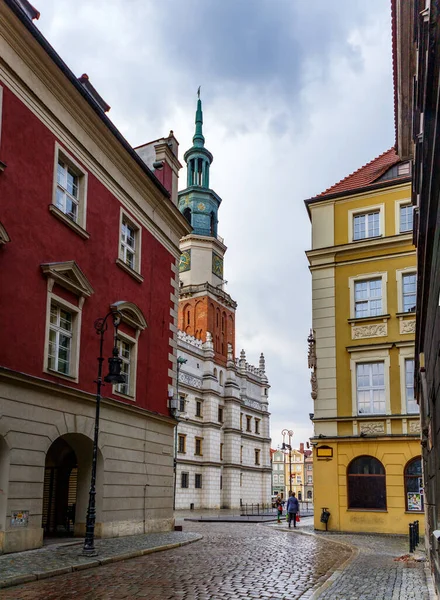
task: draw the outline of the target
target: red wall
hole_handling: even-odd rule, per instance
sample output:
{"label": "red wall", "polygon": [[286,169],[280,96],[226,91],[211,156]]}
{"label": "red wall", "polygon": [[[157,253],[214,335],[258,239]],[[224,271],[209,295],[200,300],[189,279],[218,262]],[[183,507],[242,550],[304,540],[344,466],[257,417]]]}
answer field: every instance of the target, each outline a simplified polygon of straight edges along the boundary
{"label": "red wall", "polygon": [[[108,312],[111,303],[121,300],[130,301],[137,305],[145,316],[148,326],[139,336],[136,405],[168,415],[167,403],[168,367],[171,281],[173,257],[146,229],[142,231],[141,273],[145,280],[140,284],[114,263],[118,256],[120,203],[92,174],[88,172],[87,211],[86,228],[90,235],[88,240],[83,239],[49,212],[48,207],[52,203],[55,137],[37,117],[5,86],[3,96],[3,110],[0,158],[8,166],[0,176],[0,219],[12,241],[0,249],[0,365],[94,393],[99,341],[93,325],[95,320]],[[43,362],[46,320],[47,281],[39,265],[48,262],[62,262],[74,259],[93,287],[95,293],[86,299],[83,307],[80,346],[79,384],[43,373]],[[112,344],[110,330],[106,338],[104,355],[111,356]],[[105,386],[104,395],[111,396],[111,386]]]}

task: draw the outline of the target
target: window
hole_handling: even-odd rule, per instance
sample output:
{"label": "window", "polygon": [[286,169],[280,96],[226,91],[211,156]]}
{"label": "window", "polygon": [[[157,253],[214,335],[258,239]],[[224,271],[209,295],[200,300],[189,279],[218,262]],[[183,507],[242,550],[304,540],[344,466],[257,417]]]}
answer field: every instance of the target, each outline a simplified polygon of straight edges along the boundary
{"label": "window", "polygon": [[402,302],[403,312],[415,312],[416,308],[416,276],[415,272],[410,274],[402,274]]}
{"label": "window", "polygon": [[195,455],[200,456],[202,456],[203,444],[203,439],[201,438],[196,437],[195,440]]}
{"label": "window", "polygon": [[256,434],[260,434],[260,419],[255,419],[255,432]]}
{"label": "window", "polygon": [[186,435],[184,434],[179,434],[178,437],[178,452],[181,453],[186,453]]}
{"label": "window", "polygon": [[307,470],[310,471],[311,471],[313,467],[312,464],[308,464],[307,466]]}
{"label": "window", "polygon": [[220,371],[219,374],[219,383],[220,385],[224,385],[223,379],[224,375],[223,377],[223,371]]}
{"label": "window", "polygon": [[278,484],[279,478],[278,480],[278,476],[279,475],[275,474],[273,476],[273,482],[277,484]]}
{"label": "window", "polygon": [[386,405],[385,394],[384,361],[376,363],[357,363],[356,368],[357,404],[358,414],[384,414]]}
{"label": "window", "polygon": [[301,476],[297,476],[296,479],[297,484],[301,484],[302,483],[302,479]]}
{"label": "window", "polygon": [[309,475],[307,478],[307,482],[309,485],[312,484],[313,480],[312,476]]}
{"label": "window", "polygon": [[260,465],[260,449],[256,449],[254,450],[255,458],[255,465]]}
{"label": "window", "polygon": [[223,407],[218,407],[218,422],[223,423]]}
{"label": "window", "polygon": [[57,173],[56,206],[74,222],[78,222],[79,188],[79,175],[60,157],[58,158]]}
{"label": "window", "polygon": [[362,214],[357,214],[353,216],[353,240],[358,240],[372,237],[376,237],[380,235],[380,210]]}
{"label": "window", "polygon": [[141,269],[141,234],[142,230],[135,220],[121,209],[120,218],[119,258],[116,261],[119,266],[125,270],[138,281],[142,282],[144,278],[140,275]]}
{"label": "window", "polygon": [[247,432],[251,432],[251,424],[252,418],[250,416],[246,416],[246,430]]}
{"label": "window", "polygon": [[301,465],[296,465],[296,471],[299,472],[301,471]]}
{"label": "window", "polygon": [[415,399],[414,394],[414,359],[405,359],[405,379],[406,401],[406,408],[408,413],[419,413],[419,406]]}
{"label": "window", "polygon": [[242,487],[243,483],[243,473],[240,473],[240,487]]}
{"label": "window", "polygon": [[400,233],[412,231],[413,227],[413,208],[411,204],[400,205],[400,230],[399,228]]}
{"label": "window", "polygon": [[240,446],[240,463],[243,463],[243,446]]}
{"label": "window", "polygon": [[189,488],[189,473],[185,472],[182,472],[181,475],[181,488]]}
{"label": "window", "polygon": [[359,281],[355,281],[354,286],[355,312],[355,318],[361,318],[375,316],[383,314],[382,307],[382,278],[376,278],[374,279]]}
{"label": "window", "polygon": [[223,460],[223,450],[224,444],[222,443],[220,443],[220,460]]}
{"label": "window", "polygon": [[242,432],[243,428],[243,415],[241,412],[240,417],[240,429]]}
{"label": "window", "polygon": [[195,474],[195,488],[197,489],[201,489],[202,487],[202,474]]}
{"label": "window", "polygon": [[221,474],[220,479],[220,490],[224,489],[223,488],[223,477]]}
{"label": "window", "polygon": [[406,465],[404,473],[405,481],[405,496],[406,510],[413,512],[424,512],[424,501],[421,458],[417,457],[413,459]]}
{"label": "window", "polygon": [[354,509],[386,510],[386,480],[384,467],[380,461],[373,457],[369,456],[363,456],[355,459],[350,463],[347,470],[348,488],[348,509]]}
{"label": "window", "polygon": [[124,339],[117,339],[117,346],[119,351],[119,355],[122,360],[121,369],[121,373],[125,374],[125,383],[120,383],[115,386],[115,392],[125,395],[134,395],[133,390],[131,384],[131,372],[132,368],[131,365],[133,354],[133,345],[128,341]]}
{"label": "window", "polygon": [[181,396],[183,395],[179,396],[179,412],[184,413],[185,411],[185,396]]}
{"label": "window", "polygon": [[197,400],[196,403],[196,417],[202,417],[202,402],[201,400]]}
{"label": "window", "polygon": [[48,369],[59,372],[65,375],[70,375],[72,370],[72,352],[73,314],[52,302],[50,309],[49,343],[48,360]]}
{"label": "window", "polygon": [[310,500],[312,499],[312,492],[313,491],[309,490],[307,492],[307,499]]}
{"label": "window", "polygon": [[300,490],[298,493],[298,501],[301,501],[302,499],[302,494]]}
{"label": "window", "polygon": [[281,474],[279,476],[279,483],[282,484],[284,483],[284,476],[285,475]]}

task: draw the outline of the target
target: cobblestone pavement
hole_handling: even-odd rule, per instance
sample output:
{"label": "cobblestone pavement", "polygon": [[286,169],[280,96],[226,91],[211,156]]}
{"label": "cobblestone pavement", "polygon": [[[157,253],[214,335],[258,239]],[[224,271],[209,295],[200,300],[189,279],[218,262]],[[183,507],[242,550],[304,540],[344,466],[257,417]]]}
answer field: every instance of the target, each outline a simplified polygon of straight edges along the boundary
{"label": "cobblestone pavement", "polygon": [[351,556],[351,550],[343,546],[332,544],[315,536],[295,535],[289,531],[275,532],[269,527],[255,524],[203,523],[190,522],[184,525],[185,532],[189,531],[203,535],[203,540],[180,548],[56,577],[2,590],[0,595],[3,600],[61,600],[74,598],[84,600],[146,598],[152,600],[178,599],[187,600],[214,600],[266,598],[274,600],[310,598],[315,590],[323,583],[330,573]]}
{"label": "cobblestone pavement", "polygon": [[[53,571],[67,572],[87,568],[92,562],[94,566],[104,563],[113,561],[117,556],[147,552],[153,549],[163,548],[165,549],[171,545],[184,544],[199,539],[200,535],[189,532],[169,532],[116,538],[95,541],[95,546],[99,553],[97,557],[85,557],[81,556],[82,546],[82,541],[55,544],[36,550],[10,554],[0,556],[0,588],[10,583],[10,578],[24,577],[43,578]],[[0,591],[0,599],[4,593]]]}
{"label": "cobblestone pavement", "polygon": [[313,528],[308,519],[301,530],[326,540],[342,542],[358,548],[358,554],[341,572],[334,573],[316,596],[320,600],[406,600],[414,598],[421,600],[430,600],[435,598],[430,579],[426,572],[426,563],[424,559],[423,545],[420,546],[421,551],[415,553],[421,562],[411,560],[407,562],[393,560],[408,554],[408,539],[400,536],[336,534],[321,532],[314,532]]}

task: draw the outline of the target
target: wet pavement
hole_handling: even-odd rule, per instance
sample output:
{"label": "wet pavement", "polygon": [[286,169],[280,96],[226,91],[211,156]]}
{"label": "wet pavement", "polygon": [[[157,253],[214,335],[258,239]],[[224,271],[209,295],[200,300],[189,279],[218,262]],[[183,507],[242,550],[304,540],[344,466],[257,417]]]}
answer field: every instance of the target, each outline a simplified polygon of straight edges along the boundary
{"label": "wet pavement", "polygon": [[336,546],[314,536],[296,535],[289,531],[275,532],[269,527],[257,524],[205,523],[184,523],[184,531],[204,535],[202,540],[179,548],[56,577],[2,590],[1,595],[2,600],[57,600],[77,598],[84,600],[146,598],[151,600],[178,599],[223,600],[227,599],[262,598],[277,600],[303,598],[311,598],[313,591],[320,587],[331,573],[351,556],[351,550],[343,546]]}

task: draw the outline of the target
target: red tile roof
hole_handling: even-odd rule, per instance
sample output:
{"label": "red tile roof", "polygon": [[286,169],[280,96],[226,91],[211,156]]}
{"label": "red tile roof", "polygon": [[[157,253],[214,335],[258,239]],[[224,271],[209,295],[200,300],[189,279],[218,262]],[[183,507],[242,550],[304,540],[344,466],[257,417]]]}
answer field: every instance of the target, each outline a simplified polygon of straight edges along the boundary
{"label": "red tile roof", "polygon": [[314,198],[321,198],[327,196],[356,190],[372,184],[391,167],[400,161],[394,147],[388,150],[353,173],[349,175]]}

